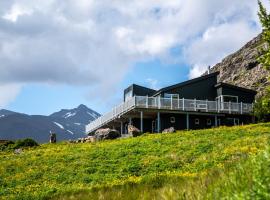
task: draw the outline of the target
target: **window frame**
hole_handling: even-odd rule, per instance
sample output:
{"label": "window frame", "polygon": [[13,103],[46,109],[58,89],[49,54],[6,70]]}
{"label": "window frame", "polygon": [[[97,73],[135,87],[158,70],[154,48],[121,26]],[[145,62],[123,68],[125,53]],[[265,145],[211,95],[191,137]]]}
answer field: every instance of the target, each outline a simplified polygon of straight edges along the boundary
{"label": "window frame", "polygon": [[174,116],[170,117],[170,123],[174,124],[176,121]]}
{"label": "window frame", "polygon": [[[238,96],[230,95],[218,95],[220,96],[216,97],[216,100],[218,104],[219,108],[219,109],[224,110],[224,103],[240,103],[238,102],[239,98]],[[236,102],[228,101],[225,102],[224,99],[224,97],[232,97],[236,98]]]}
{"label": "window frame", "polygon": [[179,99],[179,94],[175,94],[174,92],[174,94],[170,93],[165,93],[163,94],[164,98],[169,98],[167,99],[171,98],[175,99]]}

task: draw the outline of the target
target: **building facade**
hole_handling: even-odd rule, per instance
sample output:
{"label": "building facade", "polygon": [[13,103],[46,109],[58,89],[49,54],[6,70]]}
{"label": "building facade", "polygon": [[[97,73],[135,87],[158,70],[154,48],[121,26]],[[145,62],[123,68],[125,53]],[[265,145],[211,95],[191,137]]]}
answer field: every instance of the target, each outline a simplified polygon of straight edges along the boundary
{"label": "building facade", "polygon": [[256,91],[224,83],[217,82],[218,72],[206,75],[161,89],[157,91],[152,89],[134,84],[125,89],[123,103],[112,109],[112,111],[100,117],[85,127],[88,134],[95,132],[98,128],[114,128],[118,130],[123,134],[127,133],[127,125],[132,124],[143,132],[162,132],[162,130],[173,127],[177,130],[201,129],[214,127],[224,125],[228,126],[251,123],[253,119],[252,114],[252,109]]}

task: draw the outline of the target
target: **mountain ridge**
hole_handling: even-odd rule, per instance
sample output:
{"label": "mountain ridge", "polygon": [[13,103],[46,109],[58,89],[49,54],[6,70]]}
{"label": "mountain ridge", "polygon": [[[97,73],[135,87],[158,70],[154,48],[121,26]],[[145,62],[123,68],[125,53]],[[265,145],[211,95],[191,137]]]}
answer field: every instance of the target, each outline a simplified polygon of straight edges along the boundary
{"label": "mountain ridge", "polygon": [[[82,104],[77,107],[72,109],[62,109],[47,116],[43,115],[30,115],[7,110],[4,109],[0,110],[0,139],[10,140],[14,140],[26,138],[31,138],[35,140],[40,143],[44,143],[49,141],[50,131],[57,133],[57,140],[59,141],[72,139],[76,139],[85,136],[85,125],[98,118],[100,114],[93,110]],[[73,113],[73,115],[69,115],[69,113]]]}

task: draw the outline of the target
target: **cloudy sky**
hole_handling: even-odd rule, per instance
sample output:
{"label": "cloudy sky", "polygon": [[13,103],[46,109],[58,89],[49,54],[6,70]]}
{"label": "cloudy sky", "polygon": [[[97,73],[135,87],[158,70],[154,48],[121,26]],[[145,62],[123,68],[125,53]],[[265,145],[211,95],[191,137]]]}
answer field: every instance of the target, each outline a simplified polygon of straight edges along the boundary
{"label": "cloudy sky", "polygon": [[201,75],[206,69],[208,65],[214,65],[227,55],[233,52],[258,34],[261,30],[257,15],[258,8],[256,0],[128,0],[32,0],[0,0],[0,107],[30,114],[48,114],[62,108],[71,108],[83,103],[97,111],[103,113],[122,100],[122,90],[132,83],[142,84],[156,89]]}

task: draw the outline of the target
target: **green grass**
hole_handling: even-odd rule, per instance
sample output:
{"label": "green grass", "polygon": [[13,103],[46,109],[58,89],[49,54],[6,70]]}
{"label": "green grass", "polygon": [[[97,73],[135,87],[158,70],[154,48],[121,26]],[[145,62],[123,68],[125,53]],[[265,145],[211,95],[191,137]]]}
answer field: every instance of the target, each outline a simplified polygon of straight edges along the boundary
{"label": "green grass", "polygon": [[220,178],[212,184],[205,195],[208,199],[216,199],[217,197],[220,199],[270,199],[270,148],[268,147],[265,151],[256,156],[252,156],[248,159],[239,163],[232,169],[228,169],[223,171],[219,176]]}
{"label": "green grass", "polygon": [[[209,130],[189,131],[183,131],[172,134],[163,134],[149,135],[133,138],[101,142],[93,144],[47,144],[25,150],[22,154],[16,155],[11,152],[0,152],[0,199],[109,199],[211,199],[215,195],[225,196],[231,194],[233,200],[235,190],[230,182],[234,182],[230,178],[240,174],[237,169],[242,169],[244,175],[245,166],[250,166],[249,162],[261,156],[269,144],[270,124],[260,124],[230,128],[224,127]],[[247,185],[251,184],[254,177],[250,177]],[[247,193],[251,191],[247,189]]]}

